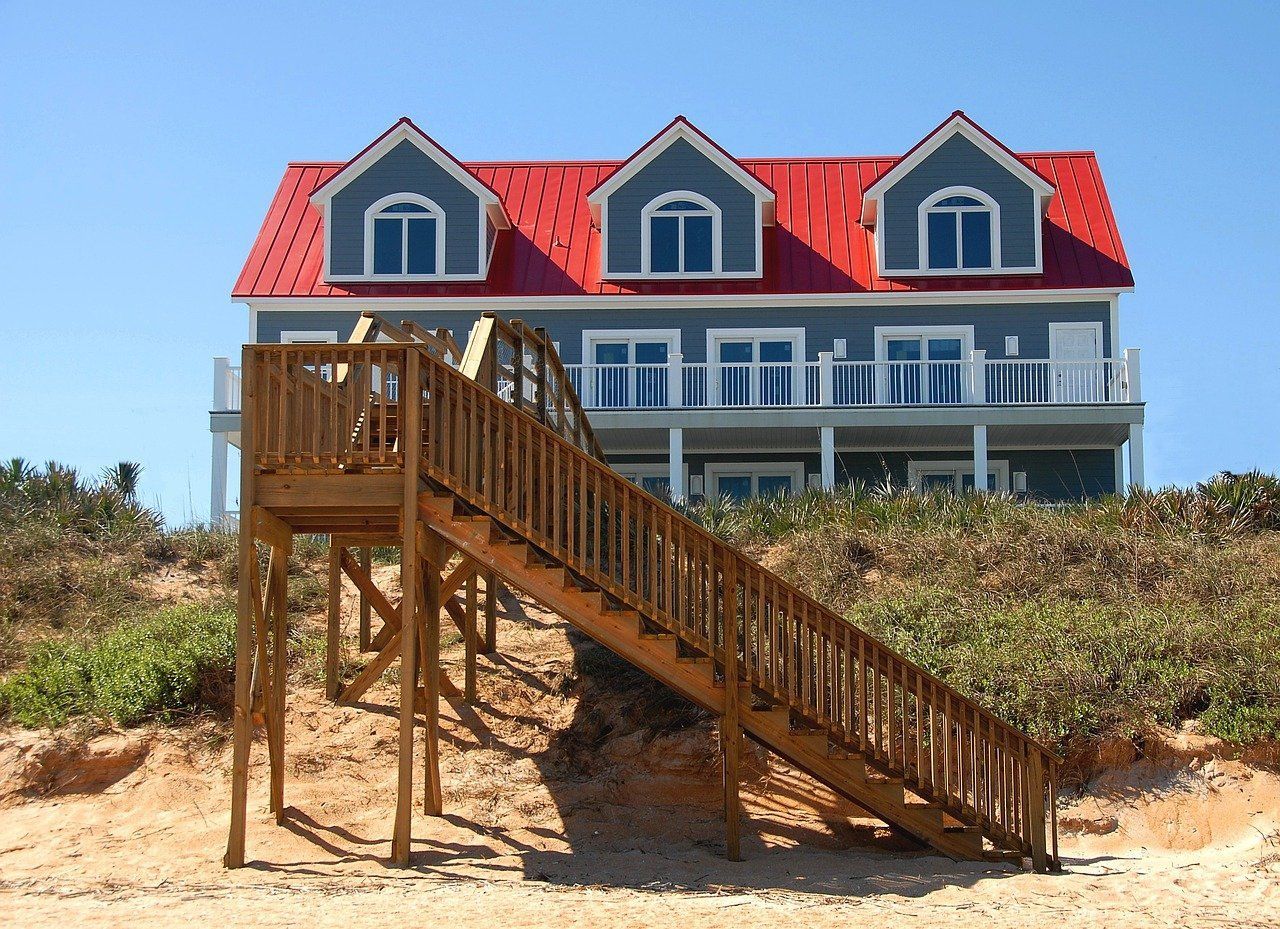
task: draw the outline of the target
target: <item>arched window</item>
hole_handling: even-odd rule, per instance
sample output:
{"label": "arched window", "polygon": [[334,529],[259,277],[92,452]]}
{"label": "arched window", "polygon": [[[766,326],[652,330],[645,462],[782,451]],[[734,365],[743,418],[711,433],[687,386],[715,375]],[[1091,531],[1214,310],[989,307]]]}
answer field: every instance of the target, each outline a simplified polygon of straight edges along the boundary
{"label": "arched window", "polygon": [[432,200],[415,194],[397,194],[377,200],[366,212],[366,271],[373,276],[436,276],[444,272],[444,213]]}
{"label": "arched window", "polygon": [[655,274],[674,274],[718,273],[720,266],[720,210],[713,202],[702,196],[685,190],[662,195],[649,203],[642,212],[642,246],[643,272]]}
{"label": "arched window", "polygon": [[934,194],[920,206],[921,238],[924,255],[924,267],[930,270],[990,270],[999,267],[999,208],[997,203],[982,192],[969,188],[950,188]]}

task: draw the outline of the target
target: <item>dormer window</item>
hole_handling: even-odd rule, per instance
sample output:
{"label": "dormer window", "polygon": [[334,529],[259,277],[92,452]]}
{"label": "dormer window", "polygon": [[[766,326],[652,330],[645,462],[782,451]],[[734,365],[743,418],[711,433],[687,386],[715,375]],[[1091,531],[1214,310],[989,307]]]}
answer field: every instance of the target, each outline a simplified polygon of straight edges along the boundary
{"label": "dormer window", "polygon": [[415,194],[398,194],[376,201],[366,212],[366,272],[376,277],[425,277],[438,275],[444,266],[445,220],[444,212],[430,199]]}
{"label": "dormer window", "polygon": [[965,188],[940,191],[921,204],[921,248],[927,270],[987,270],[999,267],[999,205],[980,191]]}
{"label": "dormer window", "polygon": [[684,191],[665,194],[651,201],[642,212],[642,264],[645,273],[678,275],[717,273],[719,269],[721,211],[711,200],[693,193]]}

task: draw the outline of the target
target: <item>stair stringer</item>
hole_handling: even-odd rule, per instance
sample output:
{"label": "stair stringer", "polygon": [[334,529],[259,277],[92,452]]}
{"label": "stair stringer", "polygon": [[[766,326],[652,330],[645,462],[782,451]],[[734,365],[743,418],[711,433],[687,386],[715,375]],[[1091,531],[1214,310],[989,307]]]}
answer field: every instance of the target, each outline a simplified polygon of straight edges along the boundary
{"label": "stair stringer", "polygon": [[[530,564],[528,543],[494,539],[497,524],[490,517],[454,517],[455,496],[442,492],[420,496],[419,517],[427,527],[461,551],[495,571],[506,584],[521,591],[627,661],[712,714],[721,715],[724,710],[724,686],[716,684],[711,664],[677,660],[677,639],[640,637],[639,611],[629,608],[615,610],[601,607],[599,593],[589,593],[565,584],[565,567]],[[836,757],[814,745],[814,734],[792,731],[781,706],[755,710],[746,699],[739,708],[741,726],[750,737],[854,803],[955,860],[983,859],[981,840],[972,830],[948,831],[942,809],[926,801],[908,802],[900,777],[879,782],[856,776],[856,769],[862,767],[860,756]]]}

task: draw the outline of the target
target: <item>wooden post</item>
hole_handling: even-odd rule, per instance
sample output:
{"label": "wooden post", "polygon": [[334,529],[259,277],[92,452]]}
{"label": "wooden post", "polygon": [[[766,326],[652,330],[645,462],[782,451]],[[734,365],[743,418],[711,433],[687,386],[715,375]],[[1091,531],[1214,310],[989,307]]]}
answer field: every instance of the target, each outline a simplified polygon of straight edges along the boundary
{"label": "wooden post", "polygon": [[[370,649],[371,637],[371,605],[361,590],[359,597],[359,648],[361,652],[366,652]],[[367,575],[371,572],[372,560],[372,547],[365,546],[360,548],[360,566]]]}
{"label": "wooden post", "polygon": [[267,723],[272,729],[276,748],[271,766],[271,807],[277,823],[284,822],[284,802],[283,798],[287,655],[287,592],[288,562],[292,545],[291,538],[287,547],[273,547],[270,567],[272,574],[270,581],[275,590],[272,618],[272,690]]}
{"label": "wooden post", "polygon": [[1046,850],[1045,801],[1045,775],[1042,755],[1038,747],[1032,745],[1028,753],[1027,782],[1027,812],[1032,850],[1032,866],[1036,872],[1048,872],[1048,862]]}
{"label": "wooden post", "polygon": [[525,376],[524,353],[524,324],[522,320],[512,319],[511,324],[515,334],[513,338],[513,357],[512,361],[513,379],[512,404],[518,409],[524,409],[524,388]]}
{"label": "wooden post", "polygon": [[327,624],[325,673],[327,697],[331,700],[336,700],[340,692],[339,669],[341,644],[340,639],[340,614],[342,587],[341,564],[342,547],[336,543],[336,537],[331,535],[330,542],[328,573],[328,620]]}
{"label": "wooden post", "polygon": [[488,655],[496,654],[497,603],[498,587],[499,582],[495,572],[488,572],[485,578],[485,621],[484,652]]}
{"label": "wooden post", "polygon": [[464,631],[465,665],[464,702],[468,704],[476,703],[477,654],[478,588],[479,570],[472,570],[466,581],[466,619]]}
{"label": "wooden post", "polygon": [[400,673],[400,705],[397,803],[392,846],[392,859],[395,864],[407,866],[410,860],[411,842],[413,736],[417,670],[417,604],[420,582],[420,559],[417,545],[419,470],[422,404],[419,376],[419,359],[417,350],[406,350],[400,394],[400,425],[404,458],[404,488],[402,506],[401,610]]}
{"label": "wooden post", "polygon": [[536,416],[541,423],[547,423],[546,394],[547,372],[547,354],[550,343],[546,328],[536,326],[534,330],[538,345],[535,363],[535,401],[537,405]]}
{"label": "wooden post", "polygon": [[738,602],[736,569],[736,561],[731,558],[723,566],[722,631],[722,645],[724,652],[725,709],[720,732],[723,761],[724,801],[726,824],[726,847],[728,860],[742,861],[740,845],[740,820],[741,812],[739,790],[742,734],[740,725],[738,639],[737,624]]}
{"label": "wooden post", "polygon": [[248,767],[251,736],[251,667],[252,663],[254,608],[251,579],[255,564],[254,521],[252,517],[254,483],[255,437],[254,419],[255,381],[254,356],[251,348],[245,347],[242,353],[240,524],[233,731],[233,755],[231,797],[231,819],[224,867],[237,868],[244,865]]}
{"label": "wooden post", "polygon": [[424,762],[424,812],[430,815],[442,815],[442,789],[439,765],[440,634],[440,615],[442,607],[441,580],[446,558],[444,540],[434,533],[428,533],[423,547],[424,563],[422,623],[425,640],[423,673],[426,704],[426,746]]}

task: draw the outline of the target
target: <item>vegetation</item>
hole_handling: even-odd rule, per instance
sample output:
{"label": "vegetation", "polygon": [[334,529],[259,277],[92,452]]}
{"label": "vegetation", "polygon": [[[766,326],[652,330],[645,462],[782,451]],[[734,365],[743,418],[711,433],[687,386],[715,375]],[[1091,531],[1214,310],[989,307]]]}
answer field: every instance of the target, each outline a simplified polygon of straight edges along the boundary
{"label": "vegetation", "polygon": [[0,710],[25,726],[57,726],[76,715],[108,719],[127,726],[151,719],[168,720],[204,709],[229,707],[231,672],[234,665],[234,612],[226,606],[190,605],[168,608],[119,624],[114,630],[91,644],[54,640],[44,642],[33,650],[25,668],[0,682]]}
{"label": "vegetation", "polygon": [[1194,488],[1164,490],[1062,507],[1029,506],[1001,496],[924,496],[883,488],[852,487],[835,493],[752,500],[736,506],[719,500],[691,509],[691,515],[726,538],[754,549],[771,568],[1016,724],[1068,749],[1108,735],[1138,736],[1153,721],[1172,726],[1196,718],[1209,733],[1237,742],[1280,737],[1280,480],[1267,474],[1220,475]]}

